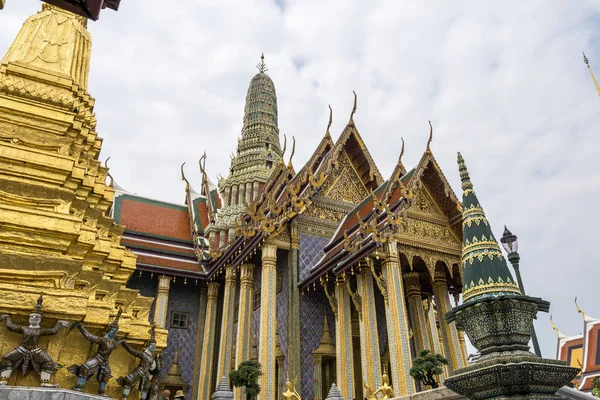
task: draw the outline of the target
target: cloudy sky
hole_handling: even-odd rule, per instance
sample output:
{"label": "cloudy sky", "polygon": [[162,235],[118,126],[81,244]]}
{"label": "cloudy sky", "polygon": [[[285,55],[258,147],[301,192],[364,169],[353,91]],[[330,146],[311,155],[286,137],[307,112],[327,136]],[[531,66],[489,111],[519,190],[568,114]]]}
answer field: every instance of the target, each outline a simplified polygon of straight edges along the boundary
{"label": "cloudy sky", "polygon": [[[424,151],[428,136],[428,119],[435,125],[432,149],[456,192],[461,194],[455,152],[463,153],[477,192],[498,238],[505,223],[520,239],[521,268],[527,292],[550,301],[555,322],[566,335],[582,333],[582,321],[572,301],[576,295],[584,311],[600,318],[596,292],[600,278],[598,245],[600,182],[598,165],[600,100],[580,55],[584,49],[600,78],[600,1],[471,1],[245,0],[197,1],[122,0],[120,11],[104,10],[99,21],[90,23],[93,45],[89,91],[97,100],[98,133],[105,139],[101,159],[110,156],[111,173],[122,187],[141,195],[182,204],[185,193],[178,168],[185,161],[192,186],[201,187],[197,159],[207,150],[207,166],[213,182],[218,172],[226,175],[242,122],[246,90],[262,51],[277,89],[280,132],[297,138],[296,167],[306,161],[325,132],[329,103],[334,111],[332,133],[335,139],[347,122],[352,106],[352,89],[358,93],[357,127],[383,175],[390,176],[400,151],[400,136],[406,140],[405,165],[415,165]],[[0,54],[5,52],[24,20],[42,7],[38,0],[9,0],[0,14]],[[554,357],[556,340],[545,313],[536,324],[544,355]]]}

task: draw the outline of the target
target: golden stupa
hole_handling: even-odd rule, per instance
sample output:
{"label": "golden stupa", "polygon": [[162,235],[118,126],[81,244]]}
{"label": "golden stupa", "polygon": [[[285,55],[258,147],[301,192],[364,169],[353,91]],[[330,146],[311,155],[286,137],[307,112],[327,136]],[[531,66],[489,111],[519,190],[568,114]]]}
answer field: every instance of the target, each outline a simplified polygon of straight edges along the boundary
{"label": "golden stupa", "polygon": [[[148,337],[150,308],[153,298],[143,297],[135,290],[126,288],[126,282],[135,269],[135,256],[119,243],[124,229],[107,216],[113,201],[114,191],[105,183],[108,171],[99,161],[102,140],[96,132],[96,118],[93,112],[94,100],[87,91],[91,41],[86,19],[45,3],[40,11],[26,21],[0,64],[0,314],[10,313],[16,323],[25,323],[28,315],[40,294],[44,297],[44,319],[41,326],[52,326],[57,320],[82,321],[86,328],[95,334],[102,334],[105,327],[121,307],[120,334],[131,344],[140,346]],[[65,366],[85,361],[91,350],[91,344],[76,330],[64,329],[42,343],[53,360]],[[135,359],[120,346],[110,357],[113,377],[109,383],[107,395],[120,398],[121,389],[115,380],[136,365]],[[9,331],[0,323],[0,356],[19,344],[20,336]],[[73,387],[75,378],[63,367],[55,373],[51,381],[65,388]],[[38,386],[39,378],[34,372],[24,378],[15,370],[8,384]],[[166,330],[157,330],[158,348],[166,346]],[[97,382],[91,378],[84,391],[94,393],[97,389]]]}

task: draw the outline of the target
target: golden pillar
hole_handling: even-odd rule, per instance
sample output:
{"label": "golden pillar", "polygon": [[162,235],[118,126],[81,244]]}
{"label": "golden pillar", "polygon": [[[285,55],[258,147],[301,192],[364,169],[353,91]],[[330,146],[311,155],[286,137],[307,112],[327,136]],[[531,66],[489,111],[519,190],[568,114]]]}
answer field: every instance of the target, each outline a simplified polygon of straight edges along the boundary
{"label": "golden pillar", "polygon": [[[242,264],[240,267],[240,288],[236,343],[235,368],[237,368],[241,362],[246,361],[250,359],[251,343],[251,318],[253,310],[253,280],[254,264]],[[237,398],[241,398],[241,388],[236,388],[235,393]]]}
{"label": "golden pillar", "polygon": [[421,295],[419,273],[415,272],[404,274],[404,281],[406,288],[409,316],[413,332],[413,341],[415,345],[415,349],[417,353],[425,349],[431,350],[427,336],[427,324]]}
{"label": "golden pillar", "polygon": [[336,280],[336,288],[335,288],[337,303],[335,316],[336,324],[336,377],[343,399],[354,399],[354,369],[351,320],[351,312],[350,295],[346,288],[346,280],[344,276],[338,276]]}
{"label": "golden pillar", "polygon": [[208,289],[205,324],[203,344],[199,379],[198,400],[210,399],[213,386],[213,370],[214,356],[216,337],[217,307],[219,284],[216,282],[209,282]]}
{"label": "golden pillar", "polygon": [[398,251],[398,245],[394,240],[385,245],[384,249],[385,251],[382,268],[382,274],[386,283],[387,296],[385,297],[387,329],[388,333],[388,345],[392,377],[392,384],[396,391],[397,395],[402,396],[411,394],[415,392],[415,388],[414,381],[410,375],[411,358],[408,319],[404,294],[402,273]]}
{"label": "golden pillar", "polygon": [[262,268],[261,291],[260,328],[259,353],[259,362],[262,367],[262,374],[260,383],[261,389],[260,398],[265,400],[276,399],[276,383],[275,379],[276,371],[275,345],[276,315],[276,256],[277,248],[275,244],[265,243],[262,247]]}
{"label": "golden pillar", "polygon": [[158,282],[156,294],[156,302],[154,310],[154,322],[158,327],[162,328],[166,327],[167,312],[169,292],[171,280],[170,276],[162,275],[158,277]]}
{"label": "golden pillar", "polygon": [[194,370],[193,383],[194,381],[192,396],[193,400],[198,398],[198,386],[200,374],[200,360],[202,356],[202,352],[206,314],[207,304],[207,295],[208,289],[203,285],[200,289],[199,305],[197,334],[196,345],[196,350],[194,362]]}
{"label": "golden pillar", "polygon": [[461,349],[457,330],[454,322],[449,324],[445,320],[444,315],[452,309],[448,290],[446,277],[443,271],[441,272],[436,272],[434,277],[433,288],[434,294],[442,337],[441,337],[444,349],[444,354],[449,361],[448,368],[450,373],[456,369],[461,368],[465,365],[465,361]]}
{"label": "golden pillar", "polygon": [[359,313],[360,339],[361,347],[360,352],[361,356],[362,374],[363,383],[374,389],[381,387],[381,369],[379,344],[374,293],[373,286],[373,277],[368,264],[361,262],[359,265],[359,273],[357,276],[357,292],[351,298],[359,300],[355,305]]}
{"label": "golden pillar", "polygon": [[230,368],[232,353],[233,337],[234,315],[234,309],[236,290],[236,277],[235,270],[232,266],[227,266],[226,271],[222,313],[221,328],[221,336],[217,367],[216,386],[220,383],[223,377],[229,379],[228,375]]}

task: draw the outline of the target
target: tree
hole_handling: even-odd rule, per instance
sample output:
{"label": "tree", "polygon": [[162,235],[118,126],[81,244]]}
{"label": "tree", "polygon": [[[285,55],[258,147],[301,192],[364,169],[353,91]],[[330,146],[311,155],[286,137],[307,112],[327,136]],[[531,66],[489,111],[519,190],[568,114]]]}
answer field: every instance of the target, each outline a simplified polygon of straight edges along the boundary
{"label": "tree", "polygon": [[244,361],[238,366],[238,370],[230,371],[229,376],[231,384],[236,387],[245,387],[247,399],[250,400],[255,399],[260,392],[260,386],[258,382],[259,377],[262,375],[261,364],[254,361]]}
{"label": "tree", "polygon": [[596,397],[600,397],[600,379],[599,377],[595,377],[592,383],[592,395]]}
{"label": "tree", "polygon": [[413,365],[410,370],[410,374],[416,381],[428,386],[431,386],[433,389],[438,388],[438,384],[435,379],[435,375],[440,375],[443,371],[442,366],[448,364],[448,360],[439,354],[435,354],[428,350],[422,350],[413,361]]}

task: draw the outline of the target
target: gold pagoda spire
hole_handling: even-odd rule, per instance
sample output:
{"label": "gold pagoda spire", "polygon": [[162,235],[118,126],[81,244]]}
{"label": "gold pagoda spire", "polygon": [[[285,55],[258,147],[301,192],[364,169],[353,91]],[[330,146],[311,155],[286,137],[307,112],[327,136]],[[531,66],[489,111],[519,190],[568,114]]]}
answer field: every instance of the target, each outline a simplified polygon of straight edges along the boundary
{"label": "gold pagoda spire", "polygon": [[15,63],[28,66],[46,72],[63,74],[69,76],[85,90],[87,89],[91,50],[91,36],[87,29],[87,21],[84,17],[78,16],[63,9],[47,4],[42,5],[42,11],[30,17],[23,25],[19,33],[2,60],[2,64]]}
{"label": "gold pagoda spire", "polygon": [[597,81],[589,64],[589,60],[586,56],[584,52],[583,54],[583,58],[584,62],[587,66],[590,74],[594,83],[596,89],[600,97],[600,86]]}

